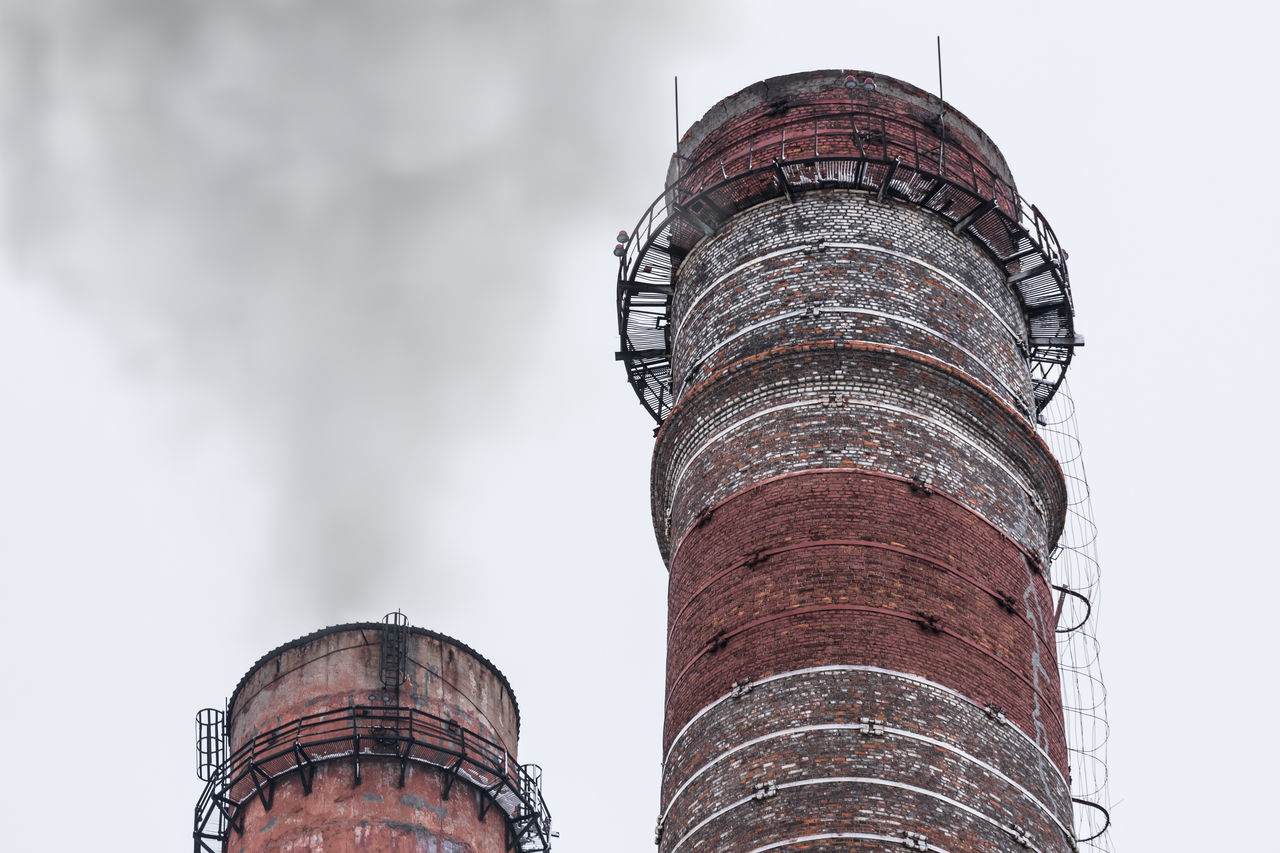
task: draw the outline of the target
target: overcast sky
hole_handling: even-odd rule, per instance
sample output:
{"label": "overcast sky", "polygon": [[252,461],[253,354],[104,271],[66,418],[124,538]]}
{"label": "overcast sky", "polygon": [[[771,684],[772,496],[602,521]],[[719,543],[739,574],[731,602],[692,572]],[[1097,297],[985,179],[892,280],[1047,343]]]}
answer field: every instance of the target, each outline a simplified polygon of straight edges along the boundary
{"label": "overcast sky", "polygon": [[1267,366],[1280,283],[1268,260],[1276,231],[1274,22],[1238,3],[1132,10],[1121,4],[407,2],[124,0],[0,1],[0,564],[4,571],[1,729],[8,734],[0,792],[8,849],[188,850],[195,796],[193,713],[222,703],[246,668],[268,648],[329,623],[377,619],[392,608],[478,648],[510,677],[523,711],[522,760],[542,763],[561,853],[650,849],[658,796],[666,576],[650,528],[647,496],[652,427],[616,365],[613,240],[659,193],[673,142],[672,75],[679,74],[684,127],[726,95],[768,76],[816,68],[866,68],[936,89],[934,35],[942,34],[948,101],[990,133],[1068,251],[1083,349],[1071,373],[1100,534],[1103,658],[1110,691],[1114,847],[1125,853],[1266,847],[1254,826],[1277,796],[1275,722],[1280,663],[1268,608],[1280,592],[1274,549],[1276,383]]}

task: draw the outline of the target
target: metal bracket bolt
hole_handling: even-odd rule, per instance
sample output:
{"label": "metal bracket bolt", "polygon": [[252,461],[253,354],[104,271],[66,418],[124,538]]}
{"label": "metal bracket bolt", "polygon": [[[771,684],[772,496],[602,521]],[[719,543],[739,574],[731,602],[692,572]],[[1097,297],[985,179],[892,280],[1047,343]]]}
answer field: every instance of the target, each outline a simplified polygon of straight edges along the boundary
{"label": "metal bracket bolt", "polygon": [[925,850],[929,850],[929,844],[926,836],[922,834],[913,832],[906,832],[902,842],[903,846],[909,849]]}
{"label": "metal bracket bolt", "polygon": [[1028,849],[1033,848],[1033,840],[1030,834],[1020,827],[1010,824],[1002,827],[1014,840],[1020,846]]}
{"label": "metal bracket bolt", "polygon": [[865,736],[883,736],[885,733],[884,721],[862,716],[859,721],[860,725],[856,730]]}
{"label": "metal bracket bolt", "polygon": [[758,783],[754,786],[754,791],[753,798],[758,801],[774,797],[777,793],[776,784],[772,781],[766,781],[768,782]]}
{"label": "metal bracket bolt", "polygon": [[913,492],[921,492],[926,495],[931,495],[934,491],[932,487],[933,477],[932,473],[928,473],[921,471],[916,474],[912,479],[910,483],[910,487]]}
{"label": "metal bracket bolt", "polygon": [[923,630],[930,633],[937,634],[942,632],[941,621],[937,615],[924,612],[925,611],[917,611],[915,620],[918,626]]}

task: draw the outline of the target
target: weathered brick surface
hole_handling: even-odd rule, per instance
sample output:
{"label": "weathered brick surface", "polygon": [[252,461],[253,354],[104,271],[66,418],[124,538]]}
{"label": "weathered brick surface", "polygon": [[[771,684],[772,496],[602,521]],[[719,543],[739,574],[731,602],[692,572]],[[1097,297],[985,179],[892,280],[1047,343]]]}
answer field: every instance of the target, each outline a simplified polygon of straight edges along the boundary
{"label": "weathered brick surface", "polygon": [[[867,193],[808,184],[794,199],[764,199],[764,172],[744,180],[733,198],[700,200],[716,232],[704,239],[691,222],[672,234],[676,255],[689,248],[675,276],[669,332],[675,406],[659,433],[653,462],[652,509],[660,547],[670,569],[668,664],[661,847],[663,851],[843,850],[928,845],[948,851],[1068,851],[1071,812],[1050,590],[1041,570],[1064,522],[1065,492],[1061,471],[1034,429],[1025,319],[1005,277],[978,246],[954,235],[941,217],[903,203],[883,204]],[[877,91],[845,90],[843,71],[767,80],[723,101],[689,132],[669,181],[674,202],[745,168],[744,158],[860,155],[848,112],[875,114],[862,145],[925,170],[940,143],[936,100],[911,86],[875,75]],[[951,111],[942,173],[1011,212],[1016,197],[1004,159],[978,127]]]}
{"label": "weathered brick surface", "polygon": [[462,646],[430,632],[411,632],[408,638],[407,679],[397,692],[384,690],[379,677],[380,625],[372,624],[350,629],[318,632],[299,644],[289,644],[283,651],[259,662],[243,680],[232,699],[229,723],[232,752],[259,732],[275,728],[287,720],[356,705],[382,705],[410,707],[455,720],[464,727],[502,745],[511,755],[517,754],[518,716],[513,695],[500,672]]}
{"label": "weathered brick surface", "polygon": [[670,564],[666,743],[702,708],[731,691],[732,684],[805,667],[832,664],[860,664],[913,673],[955,689],[979,704],[1000,707],[1012,722],[1066,767],[1059,688],[1054,658],[1052,604],[1047,582],[1014,543],[981,518],[941,494],[927,494],[902,479],[827,470],[781,477],[747,490],[720,505],[688,534]]}
{"label": "weathered brick surface", "polygon": [[[773,841],[802,838],[818,834],[842,832],[863,833],[893,839],[860,849],[897,849],[912,834],[949,853],[1025,853],[1029,849],[1011,832],[963,808],[920,791],[876,783],[872,780],[844,779],[814,781],[779,784],[776,795],[758,801],[748,800],[725,814],[715,816],[677,848],[677,842],[662,846],[662,851],[752,851]],[[1070,849],[1065,842],[1035,837],[1033,849],[1063,851]],[[826,849],[845,850],[840,845]]]}
{"label": "weathered brick surface", "polygon": [[[823,156],[859,156],[864,150],[870,156],[932,166],[942,160],[940,173],[988,198],[996,197],[1003,207],[1012,201],[1013,179],[1002,154],[983,130],[947,104],[946,152],[940,152],[938,117],[942,107],[936,97],[905,82],[869,72],[854,72],[860,80],[874,78],[877,90],[868,92],[860,87],[851,92],[845,87],[845,71],[826,70],[773,78],[755,84],[719,102],[680,140],[680,164],[673,164],[667,183],[673,183],[679,173],[681,184],[692,189],[716,182],[724,169],[734,174],[748,158],[756,165],[767,165],[772,158],[793,159],[815,155],[813,135],[819,135],[817,153]],[[851,111],[863,117],[856,128],[864,140],[861,150],[853,138],[853,128],[842,117]]]}
{"label": "weathered brick surface", "polygon": [[756,481],[801,470],[841,468],[882,472],[927,482],[930,488],[947,493],[990,520],[1043,562],[1061,527],[1066,493],[1056,461],[1025,419],[947,365],[880,344],[839,341],[814,341],[755,354],[697,385],[665,421],[654,455],[652,494],[655,526],[664,556],[709,507]]}
{"label": "weathered brick surface", "polygon": [[731,219],[713,239],[701,242],[684,262],[672,307],[674,348],[672,368],[677,394],[741,358],[800,340],[860,340],[890,345],[925,354],[962,370],[1030,420],[1033,404],[1023,345],[1027,331],[1020,307],[995,264],[972,244],[953,235],[939,218],[910,206],[867,203],[865,195],[846,191],[803,195],[790,205],[783,199],[766,202]]}
{"label": "weathered brick surface", "polygon": [[[233,697],[229,715],[230,747],[233,753],[255,736],[307,716],[357,706],[413,708],[451,721],[503,747],[514,758],[517,753],[518,716],[514,698],[502,673],[463,645],[437,634],[412,629],[407,639],[407,678],[398,691],[384,689],[380,676],[381,626],[371,623],[321,631],[286,646],[259,661],[240,684]],[[234,853],[319,850],[341,853],[349,851],[435,851],[447,853],[506,853],[506,823],[496,807],[480,818],[478,790],[460,778],[447,801],[443,795],[444,772],[423,763],[408,762],[404,787],[399,786],[400,762],[394,758],[366,754],[361,761],[361,780],[357,786],[350,758],[317,763],[312,793],[306,794],[296,772],[278,776],[270,810],[254,797],[245,803],[243,833],[232,832],[226,848]],[[309,750],[319,756],[325,750],[317,745]]]}
{"label": "weathered brick surface", "polygon": [[247,803],[245,834],[232,834],[227,853],[299,853],[363,851],[367,853],[482,853],[506,851],[505,824],[491,809],[484,821],[479,820],[479,792],[463,783],[455,784],[447,801],[443,797],[444,772],[415,763],[408,766],[404,788],[398,787],[398,764],[381,758],[363,762],[361,785],[355,786],[350,762],[333,762],[318,766],[311,794],[305,794],[297,776],[285,777],[277,785],[271,811],[265,811],[257,799]]}
{"label": "weathered brick surface", "polygon": [[[859,726],[864,718],[877,722],[885,730],[879,745],[915,740],[934,743],[936,747],[922,768],[931,760],[946,765],[968,763],[998,768],[1007,778],[999,783],[1022,791],[1017,796],[1046,805],[1059,821],[1068,823],[1067,784],[1059,769],[1030,736],[996,712],[952,690],[916,676],[868,666],[829,665],[739,681],[736,688],[705,707],[682,728],[666,751],[663,772],[662,807],[666,812],[664,825],[671,826],[676,810],[706,807],[680,804],[682,785],[718,775],[710,771],[729,764],[742,771],[742,747],[764,738],[776,737],[794,743],[806,734],[794,730],[827,726]],[[802,749],[796,750],[821,761],[822,755]],[[878,756],[868,767],[893,758]],[[920,778],[937,777],[938,772],[922,772]],[[865,740],[876,736],[858,733]]]}

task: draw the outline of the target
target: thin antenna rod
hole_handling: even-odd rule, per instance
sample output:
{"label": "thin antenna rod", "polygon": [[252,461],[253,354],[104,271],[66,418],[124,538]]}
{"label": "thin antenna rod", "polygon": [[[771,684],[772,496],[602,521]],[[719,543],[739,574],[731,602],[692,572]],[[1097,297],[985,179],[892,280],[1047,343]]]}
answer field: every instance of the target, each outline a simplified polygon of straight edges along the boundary
{"label": "thin antenna rod", "polygon": [[680,132],[679,109],[678,75],[673,75],[674,93],[675,125],[675,151],[676,177],[678,181],[680,177],[680,156],[679,152]]}
{"label": "thin antenna rod", "polygon": [[945,177],[945,138],[946,134],[945,119],[945,100],[943,92],[943,79],[941,45],[941,39],[939,34],[937,38],[937,56],[939,83],[940,114],[939,121],[940,139],[939,162],[939,174]]}
{"label": "thin antenna rod", "polygon": [[675,139],[677,150],[679,145],[680,137],[679,106],[678,76],[673,76],[674,90],[675,118]]}
{"label": "thin antenna rod", "polygon": [[945,112],[945,104],[943,92],[942,56],[941,53],[941,40],[940,35],[936,37],[937,43],[937,57],[939,81],[939,95],[940,101],[943,101],[943,108]]}

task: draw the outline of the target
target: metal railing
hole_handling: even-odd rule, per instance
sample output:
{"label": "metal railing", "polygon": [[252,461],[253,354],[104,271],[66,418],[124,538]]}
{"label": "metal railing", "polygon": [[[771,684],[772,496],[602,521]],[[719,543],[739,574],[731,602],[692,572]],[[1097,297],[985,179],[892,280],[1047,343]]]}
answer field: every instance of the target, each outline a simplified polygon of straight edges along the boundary
{"label": "metal railing", "polygon": [[355,785],[361,783],[362,761],[370,757],[395,762],[403,786],[409,761],[436,767],[447,773],[443,789],[446,800],[455,781],[462,778],[481,792],[480,817],[496,806],[506,822],[509,844],[523,853],[550,850],[550,816],[541,793],[541,770],[535,765],[519,765],[501,745],[451,720],[408,707],[355,706],[306,716],[252,737],[211,774],[195,806],[193,853],[220,853],[231,832],[243,832],[245,805],[256,798],[267,811],[272,807],[277,780],[296,774],[306,795],[310,793],[318,764],[343,758],[353,763]]}
{"label": "metal railing", "polygon": [[[1029,329],[1025,347],[1033,385],[1027,415],[1034,417],[1053,397],[1078,344],[1065,253],[1042,213],[963,150],[948,146],[945,154],[922,141],[924,127],[890,117],[846,113],[811,116],[735,140],[722,141],[728,157],[702,158],[648,207],[620,249],[617,300],[620,346],[618,355],[644,408],[661,424],[676,402],[673,392],[668,323],[676,269],[695,244],[736,213],[761,201],[822,189],[848,189],[867,193],[882,202],[907,202],[943,218],[956,234],[969,237],[1000,267],[1019,302]],[[809,136],[786,135],[786,129],[810,128]],[[860,124],[874,117],[879,123],[866,129]]]}

